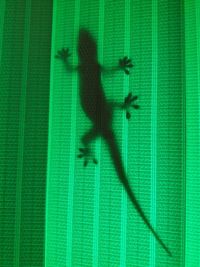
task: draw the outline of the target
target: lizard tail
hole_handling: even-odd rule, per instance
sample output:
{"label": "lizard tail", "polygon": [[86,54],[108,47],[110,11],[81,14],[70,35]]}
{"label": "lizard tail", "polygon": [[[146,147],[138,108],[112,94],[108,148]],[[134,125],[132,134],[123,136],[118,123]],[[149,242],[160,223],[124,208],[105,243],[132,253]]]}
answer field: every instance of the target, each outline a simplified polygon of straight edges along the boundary
{"label": "lizard tail", "polygon": [[112,160],[120,181],[123,185],[132,203],[139,214],[148,228],[154,236],[159,243],[170,257],[172,255],[170,251],[159,236],[157,232],[156,232],[146,216],[143,211],[138,201],[137,200],[135,195],[131,188],[128,180],[126,175],[122,160],[121,158],[119,149],[117,143],[115,139],[114,133],[110,131],[109,133],[105,134],[104,133],[104,137],[108,146],[109,150],[110,151]]}

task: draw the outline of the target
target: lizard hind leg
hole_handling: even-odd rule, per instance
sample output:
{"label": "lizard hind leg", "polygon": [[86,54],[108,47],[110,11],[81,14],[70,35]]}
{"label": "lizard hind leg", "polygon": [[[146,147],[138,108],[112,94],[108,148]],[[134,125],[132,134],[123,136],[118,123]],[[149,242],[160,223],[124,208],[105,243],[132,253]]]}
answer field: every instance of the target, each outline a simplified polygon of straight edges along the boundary
{"label": "lizard hind leg", "polygon": [[79,148],[80,154],[79,153],[78,158],[83,158],[84,160],[84,166],[85,168],[88,164],[89,160],[93,159],[92,160],[94,164],[97,164],[98,162],[94,156],[92,152],[91,144],[99,135],[96,129],[92,128],[82,136],[81,141],[84,147],[83,148]]}

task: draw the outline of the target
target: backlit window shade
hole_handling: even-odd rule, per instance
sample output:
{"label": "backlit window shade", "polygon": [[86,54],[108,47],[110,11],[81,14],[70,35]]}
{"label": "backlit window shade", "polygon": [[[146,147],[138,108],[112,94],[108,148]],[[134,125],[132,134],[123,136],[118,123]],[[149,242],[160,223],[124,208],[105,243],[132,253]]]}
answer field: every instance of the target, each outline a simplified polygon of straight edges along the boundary
{"label": "backlit window shade", "polygon": [[[199,195],[200,189],[199,128],[199,39],[200,5],[198,1],[134,0],[59,0],[51,1],[27,0],[3,0],[0,4],[0,90],[1,94],[0,117],[0,180],[1,184],[0,245],[0,267],[12,266],[25,267],[30,266],[61,267],[94,266],[176,267],[198,266],[200,242],[199,229]],[[134,65],[127,76],[123,71],[102,74],[102,83],[107,99],[113,103],[122,103],[130,91],[138,97],[137,103],[141,108],[131,111],[131,118],[127,121],[125,111],[116,108],[114,112],[113,127],[129,182],[147,217],[171,252],[173,257],[168,256],[145,225],[133,206],[119,180],[105,141],[99,137],[94,144],[94,154],[99,164],[88,163],[87,167],[83,167],[83,160],[77,157],[82,146],[81,137],[91,128],[91,123],[81,108],[79,96],[79,76],[77,72],[70,73],[55,55],[63,48],[69,48],[71,65],[76,66],[79,61],[77,50],[79,29],[84,27],[96,41],[99,63],[105,67],[116,67],[120,58],[127,56],[131,58]],[[88,93],[88,101],[93,102]]]}
{"label": "backlit window shade", "polygon": [[48,133],[49,102],[50,60],[51,47],[52,13],[52,5],[51,1],[7,0],[0,1],[0,267],[24,267],[30,266],[35,267],[44,266],[45,222],[46,176]]}
{"label": "backlit window shade", "polygon": [[[58,264],[62,266],[183,266],[184,262],[185,202],[183,197],[185,185],[185,88],[183,76],[184,70],[184,40],[183,7],[179,1],[129,1],[120,0],[115,1],[55,1],[54,8],[51,77],[51,103],[50,110],[48,178],[46,241],[46,262],[49,267]],[[91,163],[84,169],[82,161],[77,157],[81,136],[91,127],[90,122],[81,109],[79,99],[77,74],[68,74],[62,62],[53,58],[57,51],[64,47],[69,47],[71,54],[70,63],[76,65],[78,61],[77,48],[77,38],[80,27],[86,28],[97,41],[99,62],[105,66],[116,66],[120,57],[131,56],[135,66],[128,77],[121,73],[103,76],[103,84],[107,99],[121,103],[130,90],[138,97],[139,110],[133,110],[131,119],[127,121],[123,112],[116,111],[113,124],[124,163],[131,185],[142,207],[156,229],[173,254],[171,259],[158,244],[134,209],[118,179],[104,141],[99,140],[95,147],[95,154],[99,161],[97,167]]]}

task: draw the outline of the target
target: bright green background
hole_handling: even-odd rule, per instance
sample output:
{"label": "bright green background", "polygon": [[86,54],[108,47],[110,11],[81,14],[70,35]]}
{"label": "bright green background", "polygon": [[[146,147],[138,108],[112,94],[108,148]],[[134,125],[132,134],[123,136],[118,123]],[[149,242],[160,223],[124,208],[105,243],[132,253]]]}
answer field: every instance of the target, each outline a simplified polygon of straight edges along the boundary
{"label": "bright green background", "polygon": [[[0,22],[0,149],[0,201],[1,205],[0,224],[0,266],[5,267],[17,266],[21,267],[34,266],[58,267],[97,266],[174,267],[178,266],[195,267],[199,265],[199,250],[200,246],[199,223],[200,162],[199,157],[199,89],[200,75],[199,40],[200,5],[199,1],[133,0],[58,0],[53,2],[49,0],[2,0],[0,6],[1,13]],[[142,207],[156,229],[173,254],[173,258],[169,258],[152,236],[136,212],[119,183],[104,142],[99,139],[95,146],[96,157],[100,160],[98,166],[90,165],[85,169],[77,156],[81,136],[91,126],[81,109],[78,96],[78,74],[70,75],[54,56],[61,47],[69,47],[72,54],[71,63],[76,65],[78,61],[76,50],[79,26],[85,26],[97,40],[99,61],[106,66],[115,66],[121,56],[127,55],[131,57],[135,65],[129,77],[119,73],[102,77],[107,98],[121,103],[130,90],[139,96],[140,109],[132,112],[131,121],[126,121],[124,112],[116,111],[113,126],[115,130],[130,183]]]}

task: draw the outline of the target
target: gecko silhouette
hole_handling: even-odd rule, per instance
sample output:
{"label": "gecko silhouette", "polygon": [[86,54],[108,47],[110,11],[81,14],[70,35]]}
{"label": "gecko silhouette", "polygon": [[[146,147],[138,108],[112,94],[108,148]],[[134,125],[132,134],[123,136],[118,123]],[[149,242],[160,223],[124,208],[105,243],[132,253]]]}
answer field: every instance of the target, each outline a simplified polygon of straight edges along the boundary
{"label": "gecko silhouette", "polygon": [[[107,101],[103,88],[101,80],[101,73],[106,70],[98,63],[97,52],[97,45],[95,40],[88,30],[81,28],[79,32],[78,43],[78,49],[79,63],[77,67],[74,67],[69,64],[68,59],[70,55],[68,48],[64,48],[58,52],[55,57],[63,61],[68,71],[73,71],[75,70],[79,72],[79,76],[80,84],[79,89],[81,106],[86,115],[92,121],[92,127],[82,138],[82,143],[84,147],[79,149],[81,153],[77,156],[84,159],[84,166],[87,165],[91,158],[96,165],[98,163],[96,159],[92,158],[92,154],[90,144],[93,140],[100,136],[105,140],[112,158],[113,164],[120,181],[124,187],[132,203],[146,225],[169,256],[172,256],[171,252],[161,239],[153,227],[144,213],[130,185],[126,174],[121,155],[112,126],[113,112],[113,105]],[[131,107],[137,109],[140,107],[134,102],[137,100],[137,96],[133,96],[130,92],[122,104],[117,106],[126,111],[126,116],[128,120],[131,116],[130,111]],[[108,70],[111,71],[123,70],[128,76],[129,72],[129,68],[133,67],[133,65],[128,57],[125,57],[119,60],[119,65]]]}

